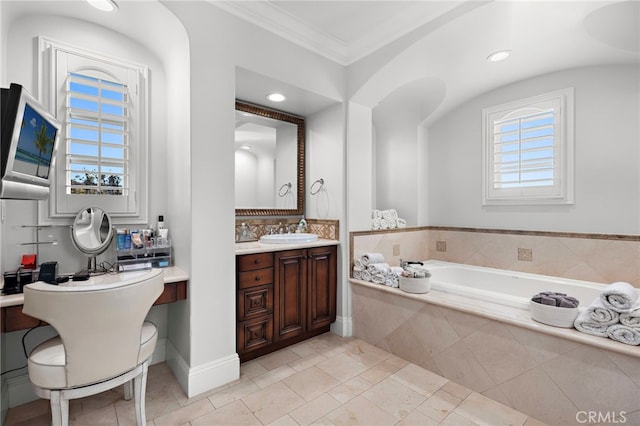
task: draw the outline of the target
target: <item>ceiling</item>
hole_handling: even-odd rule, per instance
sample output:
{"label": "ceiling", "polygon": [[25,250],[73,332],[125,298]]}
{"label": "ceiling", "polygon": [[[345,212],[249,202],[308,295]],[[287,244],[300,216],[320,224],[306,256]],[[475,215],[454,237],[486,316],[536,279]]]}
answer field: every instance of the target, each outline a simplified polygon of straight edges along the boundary
{"label": "ceiling", "polygon": [[348,65],[367,55],[427,22],[431,21],[462,4],[464,0],[380,1],[319,1],[315,0],[279,1],[263,0],[259,1],[215,0],[213,4],[241,18],[303,46],[343,65]]}

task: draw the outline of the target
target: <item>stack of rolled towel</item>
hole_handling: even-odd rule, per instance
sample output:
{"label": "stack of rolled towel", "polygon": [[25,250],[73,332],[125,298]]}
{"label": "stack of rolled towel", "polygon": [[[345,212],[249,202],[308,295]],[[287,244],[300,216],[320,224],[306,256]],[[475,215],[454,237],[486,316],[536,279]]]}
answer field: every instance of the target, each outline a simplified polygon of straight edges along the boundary
{"label": "stack of rolled towel", "polygon": [[405,220],[398,217],[398,212],[394,209],[389,209],[387,210],[372,210],[371,222],[371,226],[372,230],[382,230],[400,228],[404,228],[407,224]]}
{"label": "stack of rolled towel", "polygon": [[579,313],[574,323],[574,327],[581,332],[602,337],[607,337],[620,342],[631,345],[640,345],[640,294],[638,289],[625,282],[616,282],[606,287],[601,293],[599,297],[593,301],[589,307],[580,309]]}
{"label": "stack of rolled towel", "polygon": [[359,258],[354,260],[353,273],[353,278],[371,282],[396,288],[399,286],[399,277],[402,272],[402,267],[392,267],[384,261],[384,256],[380,253],[366,253]]}

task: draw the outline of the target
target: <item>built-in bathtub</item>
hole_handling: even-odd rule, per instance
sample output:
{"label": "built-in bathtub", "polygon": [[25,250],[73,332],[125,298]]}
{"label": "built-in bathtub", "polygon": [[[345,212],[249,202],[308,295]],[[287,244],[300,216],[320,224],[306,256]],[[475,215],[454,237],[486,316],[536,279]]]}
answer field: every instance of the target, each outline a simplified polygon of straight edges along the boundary
{"label": "built-in bathtub", "polygon": [[550,424],[581,424],[586,412],[599,412],[608,418],[625,419],[626,424],[640,424],[640,347],[627,345],[609,339],[587,335],[576,330],[549,326],[532,321],[528,308],[529,298],[542,291],[560,291],[576,297],[582,306],[588,306],[607,284],[559,278],[437,261],[426,261],[425,266],[432,272],[430,292],[423,294],[410,294],[397,289],[358,280],[351,280],[353,335],[469,388]]}
{"label": "built-in bathtub", "polygon": [[605,284],[518,272],[438,261],[424,261],[424,265],[433,274],[430,280],[432,288],[439,291],[467,296],[486,301],[523,309],[529,309],[529,299],[538,293],[545,291],[553,291],[565,293],[576,298],[580,301],[580,306],[589,306],[594,299],[598,298],[600,293],[606,285]]}

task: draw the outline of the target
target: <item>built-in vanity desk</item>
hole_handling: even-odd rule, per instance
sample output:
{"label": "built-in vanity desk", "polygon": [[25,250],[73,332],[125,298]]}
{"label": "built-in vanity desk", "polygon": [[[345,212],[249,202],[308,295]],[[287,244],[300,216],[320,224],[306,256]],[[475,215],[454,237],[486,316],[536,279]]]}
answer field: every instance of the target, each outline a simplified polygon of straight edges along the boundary
{"label": "built-in vanity desk", "polygon": [[248,242],[236,243],[237,337],[237,353],[243,362],[328,331],[336,318],[337,254],[337,240],[320,239],[311,243],[271,244],[256,242]]}
{"label": "built-in vanity desk", "polygon": [[[22,309],[24,300],[24,295],[20,292],[19,294],[5,295],[0,296],[0,301],[1,315],[0,319],[1,325],[1,332],[8,332],[26,329],[34,327],[41,323],[39,320],[26,315],[22,313]],[[163,271],[165,287],[163,292],[155,302],[154,305],[176,302],[187,298],[187,288],[188,274],[184,271],[176,267],[161,268]],[[117,280],[121,278],[125,278],[128,274],[136,274],[141,272],[125,272],[116,274],[104,274],[93,277],[86,281],[75,282],[71,282],[60,285],[86,285],[99,284],[111,280]]]}

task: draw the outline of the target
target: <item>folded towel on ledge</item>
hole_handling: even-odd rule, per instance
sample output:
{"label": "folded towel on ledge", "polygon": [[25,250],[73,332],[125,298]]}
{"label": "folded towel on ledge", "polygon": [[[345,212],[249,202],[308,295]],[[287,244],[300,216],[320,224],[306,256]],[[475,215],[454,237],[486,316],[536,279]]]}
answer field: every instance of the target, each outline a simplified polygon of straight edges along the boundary
{"label": "folded towel on ledge", "polygon": [[373,218],[371,221],[371,226],[372,230],[380,230],[382,225],[381,224],[381,218]]}
{"label": "folded towel on ledge", "polygon": [[385,284],[386,278],[384,274],[385,273],[377,273],[371,275],[371,282],[378,284]]}
{"label": "folded towel on ledge", "polygon": [[593,320],[589,314],[586,308],[580,308],[577,316],[574,322],[574,327],[579,331],[586,334],[594,335],[600,337],[608,337],[607,330],[608,326],[601,323]]}
{"label": "folded towel on ledge", "polygon": [[361,269],[357,270],[359,269],[354,268],[352,275],[353,278],[361,280],[362,278],[362,274],[363,270]]}
{"label": "folded towel on ledge", "polygon": [[382,213],[382,218],[387,220],[389,221],[393,220],[395,221],[398,217],[397,211],[394,209],[389,209],[387,210],[383,210]]}
{"label": "folded towel on ledge", "polygon": [[607,333],[608,337],[619,342],[630,345],[640,345],[640,329],[626,326],[622,324],[615,324],[607,327]]}
{"label": "folded towel on ledge", "polygon": [[634,307],[639,296],[638,290],[630,284],[625,282],[616,282],[609,285],[601,292],[600,297],[604,306],[617,312],[622,313],[631,311]]}
{"label": "folded towel on ledge", "polygon": [[399,286],[399,281],[398,279],[387,276],[386,280],[385,281],[385,285],[394,288],[398,288]]}
{"label": "folded towel on ledge", "polygon": [[390,264],[383,262],[379,263],[375,263],[369,264],[366,268],[372,275],[378,273],[386,274],[388,269],[390,268]]}
{"label": "folded towel on ledge", "polygon": [[636,307],[629,312],[624,313],[620,314],[619,320],[621,324],[633,328],[640,329],[640,303],[636,303]]}
{"label": "folded towel on ledge", "polygon": [[383,215],[382,216],[382,211],[378,210],[372,210],[372,219],[382,219]]}
{"label": "folded towel on ledge", "polygon": [[592,320],[602,324],[608,326],[618,323],[619,321],[620,314],[617,312],[604,306],[601,299],[597,297],[586,309],[589,316]]}
{"label": "folded towel on ledge", "polygon": [[380,229],[386,230],[384,229],[389,229],[389,220],[384,218],[380,220],[381,227]]}
{"label": "folded towel on ledge", "polygon": [[399,278],[404,270],[402,267],[396,266],[394,267],[392,267],[388,268],[387,272],[387,276],[392,278],[399,279]]}
{"label": "folded towel on ledge", "polygon": [[361,279],[364,281],[371,281],[371,277],[372,279],[371,273],[367,270],[366,269],[361,272]]}
{"label": "folded towel on ledge", "polygon": [[384,262],[384,258],[383,254],[379,253],[365,253],[361,258],[363,265],[366,266],[373,263],[380,263]]}
{"label": "folded towel on ledge", "polygon": [[541,304],[559,307],[571,308],[575,308],[579,306],[579,301],[575,298],[564,293],[561,293],[548,291],[539,293],[532,297],[533,301]]}
{"label": "folded towel on ledge", "polygon": [[361,259],[357,258],[354,261],[354,267],[357,267],[363,269],[366,267],[363,263]]}
{"label": "folded towel on ledge", "polygon": [[406,220],[399,218],[396,221],[397,228],[404,228],[408,225],[407,224]]}

